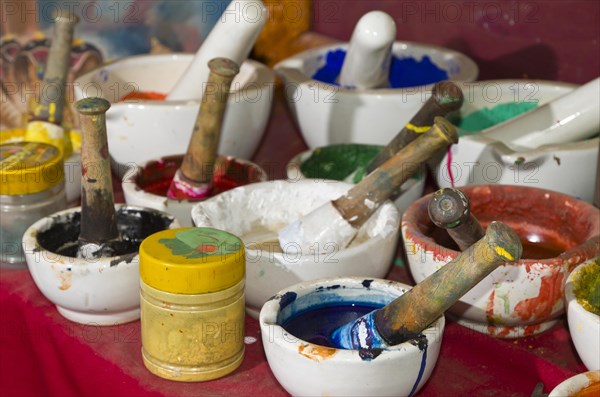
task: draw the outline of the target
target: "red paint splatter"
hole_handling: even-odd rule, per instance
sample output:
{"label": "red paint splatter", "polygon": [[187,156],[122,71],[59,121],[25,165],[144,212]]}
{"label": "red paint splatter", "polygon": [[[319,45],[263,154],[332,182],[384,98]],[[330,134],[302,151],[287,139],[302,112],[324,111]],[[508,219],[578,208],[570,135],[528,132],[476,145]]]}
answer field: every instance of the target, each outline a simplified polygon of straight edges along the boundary
{"label": "red paint splatter", "polygon": [[546,319],[551,315],[552,309],[557,301],[563,299],[563,282],[565,275],[562,271],[558,271],[548,276],[542,277],[538,296],[520,301],[515,307],[515,311],[521,319],[526,320]]}
{"label": "red paint splatter", "polygon": [[218,246],[211,244],[202,244],[198,246],[197,245],[196,250],[198,250],[204,253],[212,253],[218,250]]}
{"label": "red paint splatter", "polygon": [[447,150],[447,161],[446,165],[448,173],[450,180],[451,187],[454,188],[455,186],[454,176],[453,175],[451,166],[452,160],[452,153],[451,151],[452,145],[450,145]]}
{"label": "red paint splatter", "polygon": [[490,324],[488,327],[488,332],[493,335],[493,331],[496,327],[493,325],[494,321],[493,314],[494,316],[494,306],[495,294],[495,290],[492,290],[491,294],[489,295],[487,304],[486,309],[486,317],[488,324]]}
{"label": "red paint splatter", "polygon": [[533,335],[540,329],[541,325],[542,324],[532,324],[534,325],[529,325],[525,327],[524,334],[524,336],[531,336]]}

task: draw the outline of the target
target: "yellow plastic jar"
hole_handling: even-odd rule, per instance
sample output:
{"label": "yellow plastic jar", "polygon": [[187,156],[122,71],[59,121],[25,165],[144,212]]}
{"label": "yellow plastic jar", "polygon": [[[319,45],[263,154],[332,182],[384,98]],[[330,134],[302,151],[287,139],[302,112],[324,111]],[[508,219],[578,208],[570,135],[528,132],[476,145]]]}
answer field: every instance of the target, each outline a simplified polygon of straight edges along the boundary
{"label": "yellow plastic jar", "polygon": [[146,368],[156,375],[171,380],[191,382],[215,379],[229,374],[241,364],[244,356],[244,340],[245,303],[244,296],[245,264],[244,245],[238,237],[218,229],[193,227],[167,230],[156,233],[146,238],[140,246],[140,278],[142,355]]}
{"label": "yellow plastic jar", "polygon": [[58,148],[49,144],[34,142],[19,142],[13,143],[0,144],[0,261],[3,265],[13,267],[26,267],[24,254],[22,248],[22,238],[25,231],[34,223],[40,219],[66,208],[67,204],[65,192],[64,170],[62,157]]}

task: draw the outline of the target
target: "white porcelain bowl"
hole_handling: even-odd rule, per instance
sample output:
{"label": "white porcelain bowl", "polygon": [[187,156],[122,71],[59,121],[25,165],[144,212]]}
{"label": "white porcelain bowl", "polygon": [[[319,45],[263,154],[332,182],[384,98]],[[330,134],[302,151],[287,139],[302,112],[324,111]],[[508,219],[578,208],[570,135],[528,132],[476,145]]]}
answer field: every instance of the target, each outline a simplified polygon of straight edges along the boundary
{"label": "white porcelain bowl", "polygon": [[581,264],[568,276],[565,288],[565,297],[567,309],[567,316],[570,334],[578,354],[585,365],[589,370],[600,370],[600,316],[585,309],[578,301],[574,291],[578,275],[585,267],[598,266],[599,257]]}
{"label": "white porcelain bowl", "polygon": [[[75,82],[75,96],[77,100],[87,97],[102,96],[113,104],[106,115],[109,149],[115,170],[121,177],[132,163],[140,165],[149,160],[186,152],[193,127],[199,108],[201,99],[190,101],[173,101],[131,100],[124,102],[119,102],[122,97],[132,92],[149,92],[168,93],[193,59],[193,54],[169,54],[131,56],[107,65],[80,77]],[[275,76],[271,70],[259,62],[248,60],[241,65],[240,72],[233,81],[223,126],[218,153],[244,159],[251,158],[263,135],[271,109]]]}
{"label": "white porcelain bowl", "polygon": [[[182,227],[192,226],[191,210],[198,200],[169,200],[166,196],[166,189],[165,194],[147,191],[147,187],[161,183],[163,187],[168,188],[164,181],[170,184],[183,159],[183,155],[165,157],[155,160],[148,161],[141,166],[132,167],[123,177],[121,186],[124,194],[125,202],[128,204],[151,208],[169,213],[176,217]],[[252,183],[266,181],[268,178],[266,172],[259,166],[249,161],[237,159],[227,156],[219,156],[215,164],[215,172],[214,179],[218,181],[226,181],[227,187],[233,183],[237,185],[244,185]],[[222,192],[225,188],[217,186],[218,191]]]}
{"label": "white porcelain bowl", "polygon": [[[393,200],[401,215],[412,202],[421,197],[425,186],[425,167],[423,167],[401,186],[399,193],[394,195]],[[301,164],[311,156],[315,149],[310,149],[300,153],[292,158],[286,167],[287,178],[291,181],[295,181],[305,179],[310,179],[303,174],[301,170]]]}
{"label": "white porcelain bowl", "polygon": [[[458,323],[471,329],[499,338],[513,338],[535,335],[551,328],[564,313],[564,284],[570,272],[579,264],[600,254],[600,211],[589,203],[560,193],[532,187],[503,185],[479,185],[460,188],[470,200],[471,211],[485,228],[491,221],[501,221],[513,229],[525,243],[523,257],[518,261],[501,265],[482,280],[447,311]],[[428,215],[428,205],[432,193],[414,202],[402,216],[402,234],[409,267],[415,282],[419,283],[460,254],[458,250],[446,231],[433,225]]]}
{"label": "white porcelain bowl", "polygon": [[[547,397],[569,397],[574,396],[578,393],[593,385],[597,388],[600,381],[600,370],[595,370],[578,374],[572,377],[567,379],[554,388]],[[589,394],[585,394],[585,397],[592,397],[598,395],[594,393]],[[584,397],[583,393],[580,397]]]}
{"label": "white porcelain bowl", "polygon": [[[596,165],[600,144],[600,138],[560,144],[544,145],[532,150],[514,151],[503,146],[489,145],[481,152],[482,143],[478,139],[484,134],[476,133],[463,136],[459,130],[459,143],[451,146],[451,161],[447,155],[442,158],[435,174],[439,187],[459,187],[469,185],[494,183],[498,184],[523,185],[557,191],[584,199],[589,202],[593,201],[596,178]],[[464,95],[464,103],[457,114],[464,118],[482,109],[513,102],[537,102],[539,106],[572,91],[576,85],[552,81],[530,80],[491,80],[460,84]]]}
{"label": "white porcelain bowl", "polygon": [[411,396],[423,386],[430,376],[436,363],[441,345],[445,321],[443,315],[422,333],[427,341],[423,343],[405,342],[384,350],[373,358],[365,358],[364,352],[356,350],[345,350],[322,346],[299,339],[282,327],[288,319],[306,310],[317,309],[325,306],[357,304],[383,306],[410,289],[408,285],[388,280],[356,278],[330,278],[303,282],[280,291],[263,306],[259,319],[263,344],[269,365],[278,382],[292,395],[323,396]]}
{"label": "white porcelain bowl", "polygon": [[[308,50],[283,60],[273,67],[284,83],[284,92],[288,105],[300,128],[302,134],[308,146],[314,148],[339,143],[387,144],[418,111],[430,95],[433,84],[408,88],[386,89],[348,89],[312,79],[316,71],[325,64],[326,55],[331,51],[340,49],[347,50],[348,42]],[[412,57],[419,60],[426,54],[437,67],[446,70],[449,80],[458,81],[475,81],[478,75],[478,68],[474,61],[463,54],[446,48],[411,42],[394,42],[392,53],[398,57]]]}
{"label": "white porcelain bowl", "polygon": [[258,183],[236,188],[218,195],[195,205],[192,210],[192,218],[195,225],[213,227],[227,231],[240,237],[246,245],[246,304],[248,313],[256,318],[263,304],[279,291],[299,282],[327,277],[353,276],[383,278],[387,273],[396,250],[400,218],[397,208],[389,201],[383,204],[361,228],[353,242],[346,248],[338,251],[334,245],[299,253],[277,252],[278,243],[266,246],[257,244],[266,241],[277,242],[277,231],[326,202],[340,196],[352,186],[343,182],[306,180],[294,182],[279,180]]}
{"label": "white porcelain bowl", "polygon": [[[83,259],[56,253],[58,249],[65,244],[76,242],[79,235],[81,207],[74,207],[41,219],[28,228],[23,237],[23,247],[28,267],[34,281],[45,297],[55,304],[60,314],[72,321],[84,324],[105,325],[114,325],[139,319],[139,256],[137,251],[125,255],[96,259]],[[177,221],[168,214],[150,209],[119,204],[115,206],[117,210],[117,222],[121,235],[139,242],[149,235],[164,229],[180,227]]]}

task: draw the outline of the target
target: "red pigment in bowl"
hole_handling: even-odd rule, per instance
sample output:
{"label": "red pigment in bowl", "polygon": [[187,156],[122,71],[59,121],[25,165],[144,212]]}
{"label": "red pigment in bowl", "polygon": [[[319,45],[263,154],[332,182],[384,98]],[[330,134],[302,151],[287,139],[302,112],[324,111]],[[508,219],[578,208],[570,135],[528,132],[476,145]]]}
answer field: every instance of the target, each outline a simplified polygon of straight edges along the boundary
{"label": "red pigment in bowl", "polygon": [[124,96],[119,100],[120,102],[130,100],[152,100],[161,101],[166,98],[166,94],[150,91],[134,91]]}
{"label": "red pigment in bowl", "polygon": [[[172,180],[182,161],[183,155],[165,157],[158,161],[149,162],[144,168],[136,180],[137,185],[146,192],[152,194],[166,197],[168,191]],[[259,175],[254,166],[247,164],[236,162],[231,159],[220,157],[215,164],[215,169],[213,177],[213,188],[210,196],[253,182],[260,180]]]}

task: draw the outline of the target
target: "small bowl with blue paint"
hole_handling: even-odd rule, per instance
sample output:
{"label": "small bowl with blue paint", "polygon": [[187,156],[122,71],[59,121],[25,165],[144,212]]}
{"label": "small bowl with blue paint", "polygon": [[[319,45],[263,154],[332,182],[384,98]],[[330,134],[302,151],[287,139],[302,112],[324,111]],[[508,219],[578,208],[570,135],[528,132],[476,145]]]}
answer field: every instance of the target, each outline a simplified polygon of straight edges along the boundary
{"label": "small bowl with blue paint", "polygon": [[259,318],[263,344],[269,365],[278,382],[292,395],[363,396],[412,396],[420,390],[430,377],[438,359],[445,323],[443,315],[415,339],[384,349],[345,350],[337,348],[332,344],[330,335],[333,330],[371,311],[384,306],[409,290],[410,286],[390,280],[349,277],[345,278],[330,278],[300,283],[279,292],[263,306]]}
{"label": "small bowl with blue paint", "polygon": [[[465,96],[461,109],[447,118],[458,127],[459,143],[451,146],[447,154],[439,158],[435,176],[439,187],[459,187],[471,185],[496,184],[530,186],[551,190],[577,197],[589,202],[593,202],[597,160],[599,152],[600,117],[591,115],[596,125],[583,140],[580,128],[562,133],[553,134],[561,125],[576,124],[573,117],[568,117],[568,108],[577,113],[584,113],[586,107],[598,102],[599,88],[591,86],[589,99],[584,92],[579,100],[586,102],[586,106],[576,106],[571,99],[558,106],[557,100],[564,99],[578,89],[577,85],[553,81],[521,80],[490,80],[459,84]],[[534,139],[521,143],[524,137],[544,132],[550,133],[538,135],[539,143]],[[554,108],[542,109],[546,104],[557,103]],[[561,113],[567,114],[566,118],[561,118]]]}
{"label": "small bowl with blue paint", "polygon": [[285,59],[273,67],[284,83],[284,92],[288,106],[297,123],[308,146],[314,148],[339,143],[357,143],[386,145],[419,110],[430,94],[434,83],[445,80],[464,82],[475,81],[478,75],[478,67],[472,59],[461,53],[446,48],[418,43],[397,41],[392,45],[389,78],[389,86],[384,88],[358,89],[341,87],[337,82],[349,44],[342,43],[310,49]]}
{"label": "small bowl with blue paint", "polygon": [[[359,183],[366,175],[367,166],[384,147],[379,145],[353,144],[333,144],[327,146],[303,151],[292,158],[286,167],[287,178],[292,181],[304,179],[329,180],[336,180],[348,183]],[[425,168],[423,167],[400,187],[399,191],[391,198],[401,215],[410,204],[422,196],[425,184]]]}

